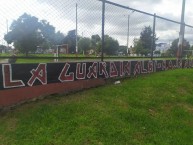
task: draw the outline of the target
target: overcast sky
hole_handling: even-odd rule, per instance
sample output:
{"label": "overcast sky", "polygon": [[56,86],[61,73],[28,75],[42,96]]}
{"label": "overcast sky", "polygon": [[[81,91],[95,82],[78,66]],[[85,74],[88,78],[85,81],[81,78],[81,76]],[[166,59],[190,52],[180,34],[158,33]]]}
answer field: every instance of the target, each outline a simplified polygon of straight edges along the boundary
{"label": "overcast sky", "polygon": [[[49,22],[59,30],[65,34],[70,30],[75,29],[75,9],[76,11],[75,3],[79,4],[78,5],[78,34],[85,37],[89,37],[93,34],[101,34],[101,2],[97,0],[21,0],[0,0],[1,9],[0,10],[0,44],[4,43],[3,40],[3,36],[6,32],[6,20],[8,20],[9,27],[10,25],[14,19],[16,19],[25,12],[34,16],[35,16],[41,20],[44,19]],[[153,22],[153,18],[149,16],[135,12],[130,11],[110,5],[106,5],[106,14],[105,33],[111,36],[119,41],[121,45],[126,45],[127,38],[128,18],[128,14],[130,14],[129,31],[130,29],[129,38],[129,44],[132,45],[134,38],[138,38],[142,29],[146,26],[152,26]],[[182,4],[182,0],[108,0],[110,1],[136,9],[140,10],[145,11],[152,14],[156,13],[157,15],[168,18],[173,20],[180,21],[181,15]],[[156,33],[159,38],[159,42],[171,43],[174,39],[178,37],[179,33],[180,26],[176,24],[169,22],[163,20],[157,19],[156,24]],[[193,25],[193,11],[190,10],[193,6],[193,0],[186,0],[186,5],[185,20],[186,24]],[[185,36],[189,41],[193,42],[193,29],[186,28],[186,32]]]}

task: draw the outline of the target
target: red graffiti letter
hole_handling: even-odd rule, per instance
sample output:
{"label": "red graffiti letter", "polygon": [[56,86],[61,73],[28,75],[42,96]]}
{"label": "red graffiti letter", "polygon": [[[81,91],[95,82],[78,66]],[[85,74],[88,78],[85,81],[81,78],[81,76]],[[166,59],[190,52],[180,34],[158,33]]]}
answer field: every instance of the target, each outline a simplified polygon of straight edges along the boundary
{"label": "red graffiti letter", "polygon": [[167,70],[166,66],[166,62],[165,59],[162,63],[162,70]]}
{"label": "red graffiti letter", "polygon": [[144,61],[142,61],[141,64],[141,72],[142,74],[146,74],[147,73],[147,69],[145,69]]}
{"label": "red graffiti letter", "polygon": [[124,76],[123,63],[124,62],[120,62],[120,75],[121,77]]}
{"label": "red graffiti letter", "polygon": [[12,68],[10,64],[2,64],[2,70],[3,78],[3,82],[4,88],[13,88],[20,87],[24,87],[25,85],[22,80],[13,80],[12,77]]}
{"label": "red graffiti letter", "polygon": [[153,62],[151,61],[149,61],[148,64],[148,73],[152,73],[154,70],[153,66]]}
{"label": "red graffiti letter", "polygon": [[70,75],[67,75],[67,73],[70,67],[70,64],[66,63],[58,79],[62,82],[74,81],[74,73],[72,72],[68,74]]}
{"label": "red graffiti letter", "polygon": [[116,66],[114,62],[110,62],[110,77],[117,77],[118,76],[118,72]]}
{"label": "red graffiti letter", "polygon": [[157,61],[155,61],[155,73],[158,69],[158,72],[162,67],[162,63]]}
{"label": "red graffiti letter", "polygon": [[182,68],[182,60],[177,60],[177,68]]}
{"label": "red graffiti letter", "polygon": [[108,74],[106,67],[106,63],[104,62],[100,62],[99,65],[99,74],[102,75],[104,74],[106,79],[107,78],[109,77]]}
{"label": "red graffiti letter", "polygon": [[44,85],[48,84],[47,83],[47,73],[46,66],[48,65],[44,64],[39,64],[37,68],[36,69],[35,71],[34,68],[31,72],[32,76],[29,80],[27,84],[30,86],[34,86],[33,85],[36,80],[38,80]]}
{"label": "red graffiti letter", "polygon": [[168,68],[169,69],[173,69],[173,65],[172,61],[169,61]]}
{"label": "red graffiti letter", "polygon": [[140,74],[141,63],[139,62],[138,61],[134,68],[134,76],[137,76],[135,75]]}
{"label": "red graffiti letter", "polygon": [[82,67],[81,69],[81,64],[79,63],[77,63],[76,70],[76,78],[79,79],[85,79],[86,75],[86,63],[84,63],[83,62]]}
{"label": "red graffiti letter", "polygon": [[125,76],[127,73],[129,77],[130,76],[131,70],[131,62],[127,62],[127,63],[124,67],[124,72]]}
{"label": "red graffiti letter", "polygon": [[97,70],[98,72],[97,67],[97,63],[95,61],[92,65],[92,66],[89,67],[89,71],[87,75],[88,78],[92,78],[90,77],[94,76],[92,77],[97,78]]}

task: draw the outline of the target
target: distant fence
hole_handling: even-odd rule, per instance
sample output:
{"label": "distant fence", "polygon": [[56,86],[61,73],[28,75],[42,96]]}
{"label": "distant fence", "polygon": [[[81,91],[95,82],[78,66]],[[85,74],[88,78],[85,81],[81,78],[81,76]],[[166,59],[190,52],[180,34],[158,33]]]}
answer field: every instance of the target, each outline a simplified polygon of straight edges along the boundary
{"label": "distant fence", "polygon": [[[170,47],[173,40],[179,38],[179,32],[181,23],[185,28],[185,39],[189,41],[193,45],[193,26],[183,23],[159,16],[155,14],[148,13],[137,9],[111,2],[107,0],[84,0],[58,1],[49,0],[45,1],[23,2],[20,7],[14,7],[14,9],[11,8],[12,5],[2,5],[3,11],[5,8],[10,11],[2,12],[2,19],[0,27],[0,44],[7,45],[4,39],[4,34],[10,31],[9,27],[13,21],[17,19],[21,15],[25,12],[35,16],[41,20],[46,20],[52,24],[56,29],[58,31],[60,31],[66,35],[72,30],[76,30],[76,36],[81,37],[86,37],[90,38],[94,35],[98,34],[101,38],[101,48],[99,56],[102,62],[106,56],[104,51],[105,47],[105,35],[109,35],[119,42],[119,45],[127,47],[127,54],[129,50],[132,56],[137,57],[136,55],[132,54],[132,49],[134,46],[134,40],[140,39],[140,34],[145,26],[150,26],[153,30],[153,35],[159,38],[159,43],[164,43],[165,47],[159,49],[165,51]],[[153,58],[153,51],[156,47],[154,44],[156,39],[152,39],[151,50],[151,55],[147,56]],[[73,50],[77,49],[78,42],[74,42],[78,39],[74,37],[73,45],[69,43],[68,45],[72,45]],[[18,12],[18,15],[11,15],[11,11]],[[4,50],[0,48],[0,53],[9,50]],[[93,46],[92,48],[95,52],[97,48]],[[0,54],[0,58],[4,59],[3,58]],[[74,56],[73,59],[77,59]],[[122,52],[119,54],[122,55]]]}
{"label": "distant fence", "polygon": [[52,63],[28,64],[0,64],[0,108],[5,108],[3,107],[15,105],[46,96],[47,95],[55,94],[60,93],[67,93],[97,86],[104,85],[107,79],[113,79],[129,77],[137,76],[162,71],[170,70],[180,68],[193,68],[193,60],[161,60],[155,61],[115,61],[103,62],[86,62]]}

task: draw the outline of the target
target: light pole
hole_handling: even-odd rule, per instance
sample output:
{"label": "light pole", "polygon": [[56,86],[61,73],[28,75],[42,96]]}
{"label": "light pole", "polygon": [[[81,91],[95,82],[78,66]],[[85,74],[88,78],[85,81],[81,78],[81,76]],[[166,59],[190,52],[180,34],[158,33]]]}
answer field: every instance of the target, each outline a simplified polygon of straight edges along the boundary
{"label": "light pole", "polygon": [[129,37],[130,33],[129,35],[130,31],[130,18],[131,14],[135,12],[134,9],[132,12],[128,14],[128,25],[127,38],[127,53],[129,56]]}
{"label": "light pole", "polygon": [[178,49],[177,53],[177,57],[179,60],[182,56],[182,50],[184,41],[184,37],[185,25],[184,19],[185,11],[185,0],[183,0],[182,3],[182,7],[181,18],[181,22],[179,36]]}
{"label": "light pole", "polygon": [[78,19],[77,10],[78,4],[76,2],[76,57],[78,53],[78,35],[77,37],[78,33]]}

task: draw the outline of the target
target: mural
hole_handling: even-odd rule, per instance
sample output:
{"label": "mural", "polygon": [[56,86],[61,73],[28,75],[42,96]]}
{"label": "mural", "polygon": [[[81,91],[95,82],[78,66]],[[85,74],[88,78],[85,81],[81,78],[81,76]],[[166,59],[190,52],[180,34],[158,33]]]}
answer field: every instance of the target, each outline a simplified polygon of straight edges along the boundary
{"label": "mural", "polygon": [[93,79],[102,78],[106,79],[110,78],[123,77],[136,76],[142,74],[146,74],[156,72],[163,71],[180,68],[193,68],[193,60],[161,60],[157,61],[126,61],[104,62],[79,62],[53,63],[43,64],[45,63],[37,64],[0,64],[0,90],[12,89],[16,88],[29,87],[40,85],[45,85],[55,83],[62,83],[71,82],[79,80]]}

